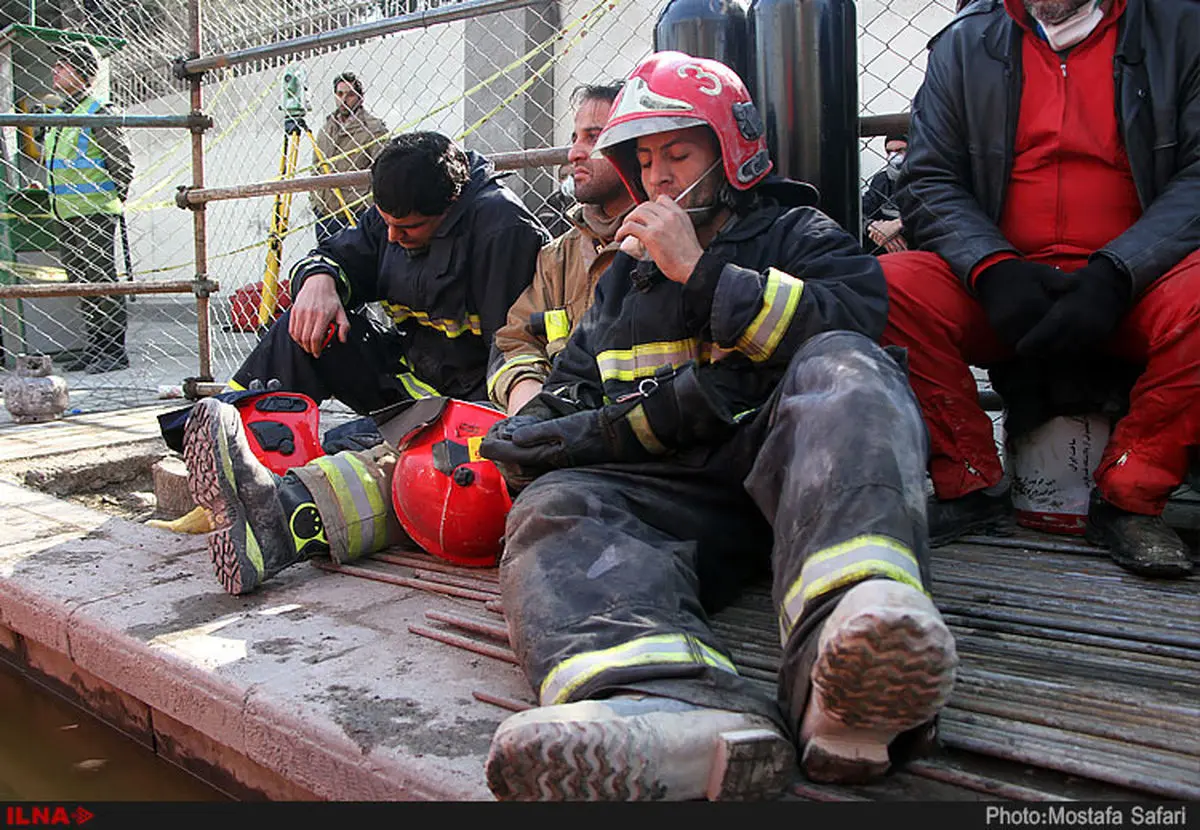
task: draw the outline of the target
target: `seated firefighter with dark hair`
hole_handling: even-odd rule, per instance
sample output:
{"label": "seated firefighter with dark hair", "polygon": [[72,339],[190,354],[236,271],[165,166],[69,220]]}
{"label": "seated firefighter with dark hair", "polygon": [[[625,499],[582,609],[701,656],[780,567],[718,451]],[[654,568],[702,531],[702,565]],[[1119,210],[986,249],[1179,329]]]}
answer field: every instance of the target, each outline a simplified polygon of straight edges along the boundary
{"label": "seated firefighter with dark hair", "polygon": [[[293,305],[275,323],[232,378],[231,387],[246,389],[255,381],[278,380],[282,390],[304,393],[319,403],[333,396],[363,416],[404,401],[434,396],[487,401],[486,371],[493,335],[505,322],[508,309],[532,279],[537,255],[548,236],[538,220],[504,184],[489,160],[435,132],[418,132],[398,135],[383,147],[370,169],[375,208],[361,214],[360,224],[326,240],[290,270]],[[363,305],[379,300],[393,323],[382,329],[362,311]]]}
{"label": "seated firefighter with dark hair", "polygon": [[[909,149],[898,195],[907,236],[919,250],[882,256],[891,305],[884,341],[909,349],[911,378],[932,437],[931,475],[937,496],[929,505],[930,533],[943,541],[1004,518],[1012,507],[990,420],[979,405],[970,365],[997,367],[992,380],[1025,427],[1090,402],[1101,412],[1110,399],[1128,410],[1119,418],[1097,467],[1086,520],[1086,539],[1107,546],[1117,564],[1143,575],[1180,578],[1195,569],[1188,547],[1162,518],[1166,502],[1188,473],[1189,450],[1200,443],[1200,38],[1200,4],[1186,0],[987,0],[970,4],[931,43],[925,80],[914,100]],[[1135,383],[1113,384],[1132,367]]]}
{"label": "seated firefighter with dark hair", "polygon": [[[537,397],[491,429],[480,447],[519,492],[508,515],[500,581],[512,646],[542,705],[504,720],[493,739],[487,765],[488,784],[500,799],[644,799],[747,798],[776,796],[796,772],[796,750],[809,777],[832,781],[864,780],[885,772],[893,740],[924,733],[951,691],[957,658],[952,637],[929,596],[924,501],[925,431],[902,367],[878,343],[888,304],[879,262],[813,204],[811,187],[772,175],[761,120],[740,78],[723,64],[670,51],[650,55],[630,75],[596,143],[638,202],[615,235],[622,248],[598,282],[593,303],[571,334]],[[748,581],[770,575],[784,655],[777,698],[740,675],[706,615],[732,599]]]}

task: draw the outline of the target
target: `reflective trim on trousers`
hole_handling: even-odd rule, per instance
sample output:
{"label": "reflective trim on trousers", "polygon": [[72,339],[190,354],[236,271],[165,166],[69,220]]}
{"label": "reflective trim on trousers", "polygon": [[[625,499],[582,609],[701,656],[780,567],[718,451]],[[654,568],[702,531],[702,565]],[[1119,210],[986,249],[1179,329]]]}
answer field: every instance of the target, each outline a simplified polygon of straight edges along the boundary
{"label": "reflective trim on trousers", "polygon": [[542,705],[553,705],[569,701],[573,692],[602,672],[623,667],[676,664],[692,664],[712,667],[737,675],[735,665],[720,652],[689,635],[672,634],[646,636],[610,648],[574,655],[553,668],[542,683],[539,698]]}
{"label": "reflective trim on trousers", "polygon": [[312,461],[325,475],[335,494],[348,535],[348,555],[355,557],[381,549],[387,542],[386,512],[378,485],[361,461],[348,452],[343,452],[333,456],[321,456]]}
{"label": "reflective trim on trousers", "polygon": [[924,592],[918,561],[908,547],[891,538],[877,535],[863,535],[809,555],[802,566],[801,574],[785,594],[780,612],[780,629],[781,643],[786,644],[792,630],[801,619],[808,602],[824,594],[871,577],[884,577],[910,585]]}

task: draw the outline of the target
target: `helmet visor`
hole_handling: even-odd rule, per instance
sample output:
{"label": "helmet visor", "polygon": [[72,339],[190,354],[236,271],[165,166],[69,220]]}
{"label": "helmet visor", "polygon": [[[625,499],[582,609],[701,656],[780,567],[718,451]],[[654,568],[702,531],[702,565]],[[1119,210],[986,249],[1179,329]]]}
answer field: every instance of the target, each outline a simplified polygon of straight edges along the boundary
{"label": "helmet visor", "polygon": [[618,145],[648,135],[684,129],[707,124],[705,120],[694,116],[672,115],[659,115],[634,119],[605,128],[599,136],[591,154],[591,158],[601,158]]}

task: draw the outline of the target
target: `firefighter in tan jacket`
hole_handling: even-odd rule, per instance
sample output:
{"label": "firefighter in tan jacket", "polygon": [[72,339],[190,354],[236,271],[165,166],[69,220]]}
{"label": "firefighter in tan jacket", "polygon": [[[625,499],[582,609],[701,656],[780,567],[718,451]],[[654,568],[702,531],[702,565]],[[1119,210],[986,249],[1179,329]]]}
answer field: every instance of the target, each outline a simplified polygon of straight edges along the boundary
{"label": "firefighter in tan jacket", "polygon": [[[384,121],[367,111],[363,104],[363,85],[354,73],[344,71],[334,79],[333,88],[337,103],[335,111],[328,116],[317,135],[313,163],[315,173],[323,172],[321,161],[326,160],[332,173],[350,172],[369,169],[374,158],[382,148],[389,131]],[[316,233],[318,245],[351,225],[346,209],[355,217],[370,204],[370,187],[366,185],[338,188],[346,205],[344,210],[332,188],[311,191],[311,205],[317,220]]]}
{"label": "firefighter in tan jacket", "polygon": [[567,214],[574,226],[541,249],[533,281],[512,306],[505,325],[495,335],[488,378],[489,398],[512,415],[540,391],[556,354],[563,348],[572,328],[591,304],[595,285],[618,249],[612,238],[633,203],[612,165],[605,158],[591,159],[592,150],[621,86],[617,85],[585,85],[575,91],[576,110],[569,160],[575,200],[579,203]]}

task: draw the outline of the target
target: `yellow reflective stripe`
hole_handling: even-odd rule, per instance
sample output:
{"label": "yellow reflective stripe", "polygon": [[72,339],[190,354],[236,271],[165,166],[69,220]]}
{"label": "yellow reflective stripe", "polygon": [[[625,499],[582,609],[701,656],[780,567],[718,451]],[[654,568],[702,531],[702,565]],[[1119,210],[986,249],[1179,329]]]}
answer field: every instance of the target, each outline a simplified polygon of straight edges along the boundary
{"label": "yellow reflective stripe", "polygon": [[[261,549],[248,520],[244,524],[246,555],[254,566],[260,578],[264,575],[265,569]],[[219,454],[223,475],[228,483],[235,484],[236,480],[228,444],[228,436],[225,429],[217,429]],[[237,532],[235,527],[231,532]]]}
{"label": "yellow reflective stripe", "polygon": [[236,381],[231,379],[226,384],[230,391],[246,391],[246,388]]}
{"label": "yellow reflective stripe", "polygon": [[770,358],[782,339],[793,317],[803,289],[803,281],[775,268],[769,268],[761,309],[736,342],[737,349],[755,362],[761,362]]}
{"label": "yellow reflective stripe", "polygon": [[550,364],[546,358],[540,355],[519,355],[503,363],[489,378],[487,384],[487,391],[490,397],[494,395],[495,388],[500,378],[507,373],[523,366],[530,366],[538,364],[542,364],[549,368]]}
{"label": "yellow reflective stripe", "polygon": [[571,326],[569,318],[565,309],[554,309],[544,312],[543,317],[547,340],[552,341],[566,338],[570,335]]}
{"label": "yellow reflective stripe", "polygon": [[734,674],[738,673],[732,662],[718,651],[689,635],[672,634],[642,637],[611,648],[574,655],[553,668],[542,683],[539,694],[541,705],[552,705],[568,701],[575,690],[602,672],[631,666],[690,663],[709,666]]}
{"label": "yellow reflective stripe", "polygon": [[910,585],[926,593],[921,580],[919,564],[910,549],[892,538],[878,535],[863,535],[809,555],[803,564],[800,575],[785,594],[780,611],[780,639],[785,643],[796,623],[801,619],[806,604],[816,597],[867,578],[880,576]]}
{"label": "yellow reflective stripe", "polygon": [[262,579],[265,573],[265,567],[260,545],[248,522],[245,524],[246,542],[246,554],[249,559],[256,569],[259,578]]}
{"label": "yellow reflective stripe", "polygon": [[382,547],[387,537],[387,512],[385,508],[383,497],[375,480],[360,459],[351,453],[344,453],[336,456],[345,460],[353,469],[362,485],[370,507],[373,527],[370,549],[362,552],[368,553]]}
{"label": "yellow reflective stripe", "polygon": [[418,399],[432,397],[440,397],[440,393],[435,388],[421,380],[410,372],[403,372],[395,375],[411,398]]}
{"label": "yellow reflective stripe", "polygon": [[668,450],[658,439],[648,421],[643,405],[639,403],[627,414],[626,418],[639,442],[649,452],[656,455],[665,454]]}
{"label": "yellow reflective stripe", "polygon": [[334,493],[342,512],[344,521],[348,534],[348,552],[353,555],[363,552],[362,541],[362,521],[356,500],[341,470],[330,456],[321,456],[312,461],[323,471]]}
{"label": "yellow reflective stripe", "polygon": [[631,381],[653,376],[660,367],[667,365],[677,368],[692,360],[700,361],[702,351],[695,337],[683,340],[638,344],[629,349],[603,351],[595,357],[602,381],[616,380]]}
{"label": "yellow reflective stripe", "polygon": [[466,321],[447,318],[432,318],[427,312],[417,311],[403,305],[386,301],[381,301],[381,305],[395,323],[399,324],[411,318],[417,321],[421,325],[435,329],[444,333],[447,337],[456,338],[468,332],[477,335],[482,335],[482,325],[480,315],[468,314]]}

